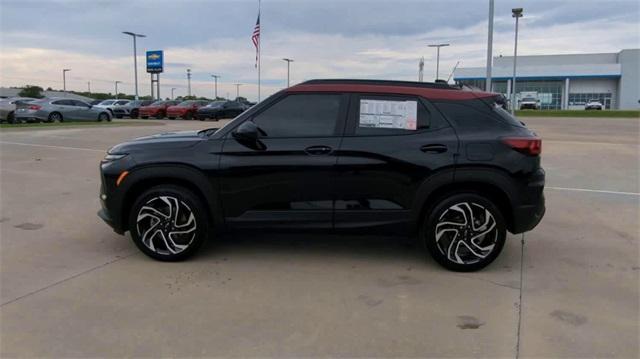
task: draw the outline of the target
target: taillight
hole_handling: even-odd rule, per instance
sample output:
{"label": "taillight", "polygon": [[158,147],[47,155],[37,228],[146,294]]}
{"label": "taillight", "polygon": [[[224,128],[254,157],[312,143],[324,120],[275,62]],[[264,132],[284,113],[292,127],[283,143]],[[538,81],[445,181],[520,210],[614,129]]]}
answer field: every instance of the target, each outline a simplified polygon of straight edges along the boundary
{"label": "taillight", "polygon": [[542,140],[537,137],[512,137],[508,138],[503,138],[502,141],[509,146],[515,150],[522,153],[533,156],[539,155],[541,152],[541,146]]}
{"label": "taillight", "polygon": [[28,108],[30,110],[40,110],[41,108],[41,106],[37,105],[29,105]]}

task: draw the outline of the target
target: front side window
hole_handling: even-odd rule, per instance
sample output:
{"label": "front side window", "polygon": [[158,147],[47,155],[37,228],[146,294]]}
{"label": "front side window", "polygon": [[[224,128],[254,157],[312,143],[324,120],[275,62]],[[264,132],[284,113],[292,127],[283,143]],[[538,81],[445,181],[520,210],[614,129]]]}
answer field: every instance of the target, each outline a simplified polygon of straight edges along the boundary
{"label": "front side window", "polygon": [[340,110],[341,99],[341,95],[337,94],[294,94],[286,97],[270,107],[256,116],[253,120],[268,137],[326,137],[334,135],[337,122]]}

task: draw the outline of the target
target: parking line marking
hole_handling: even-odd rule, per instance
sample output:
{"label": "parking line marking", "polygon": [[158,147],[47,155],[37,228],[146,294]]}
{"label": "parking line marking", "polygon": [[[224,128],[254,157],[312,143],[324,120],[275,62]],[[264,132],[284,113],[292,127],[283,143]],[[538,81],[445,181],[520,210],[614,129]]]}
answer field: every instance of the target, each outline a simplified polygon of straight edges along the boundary
{"label": "parking line marking", "polygon": [[546,186],[545,189],[560,190],[569,191],[586,192],[599,193],[610,194],[623,195],[636,196],[640,196],[640,193],[615,191],[601,190],[590,189],[576,188],[554,187]]}
{"label": "parking line marking", "polygon": [[39,147],[54,148],[72,150],[80,150],[97,152],[106,153],[106,150],[102,150],[87,148],[78,147],[58,146],[52,145],[36,144],[24,143],[14,142],[4,141],[0,141],[0,144],[6,144],[19,145],[30,146]]}

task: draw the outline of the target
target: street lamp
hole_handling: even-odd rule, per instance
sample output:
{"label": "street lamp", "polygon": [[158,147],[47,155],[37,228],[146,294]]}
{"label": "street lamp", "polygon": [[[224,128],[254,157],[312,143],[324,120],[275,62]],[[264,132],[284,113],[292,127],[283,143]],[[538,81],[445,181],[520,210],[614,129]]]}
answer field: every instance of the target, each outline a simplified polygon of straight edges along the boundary
{"label": "street lamp", "polygon": [[128,35],[132,36],[133,40],[133,47],[134,69],[135,91],[135,100],[139,100],[138,91],[138,86],[137,67],[137,53],[136,42],[136,38],[138,37],[142,38],[147,36],[142,34],[138,34],[131,32],[126,31],[122,33]]}
{"label": "street lamp", "polygon": [[215,75],[213,74],[210,76],[214,78],[215,86],[215,91],[214,89],[215,100],[219,99],[218,98],[217,91],[217,86],[218,78],[222,76],[218,75]]}
{"label": "street lamp", "polygon": [[494,13],[494,0],[489,0],[488,32],[487,51],[486,67],[486,71],[485,92],[491,92],[492,88],[491,84],[492,80],[492,55],[493,35]]}
{"label": "street lamp", "polygon": [[239,97],[239,89],[242,84],[240,83],[236,83],[234,84],[236,87],[236,91],[237,95],[236,96],[236,101]]}
{"label": "street lamp", "polygon": [[71,71],[71,69],[65,69],[61,70],[63,71],[63,92],[67,93],[66,92],[66,72]]}
{"label": "street lamp", "polygon": [[518,32],[518,28],[519,18],[523,16],[523,8],[512,8],[512,15],[515,19],[515,36],[514,49],[513,66],[513,70],[511,90],[511,109],[512,115],[515,114],[516,98],[515,85],[516,87],[516,68],[517,54]]}
{"label": "street lamp", "polygon": [[171,99],[174,100],[174,90],[176,90],[176,88],[171,88]]}
{"label": "street lamp", "polygon": [[188,96],[191,97],[191,69],[187,69],[186,72],[187,70],[188,89]]}
{"label": "street lamp", "polygon": [[443,47],[450,46],[450,44],[446,43],[441,43],[439,44],[429,44],[428,47],[436,47],[437,49],[436,71],[436,80],[438,80],[439,76],[439,66],[440,48]]}
{"label": "street lamp", "polygon": [[118,84],[123,82],[119,81],[116,81],[114,82],[115,86],[115,98],[118,99]]}
{"label": "street lamp", "polygon": [[287,87],[291,86],[290,85],[290,63],[295,61],[293,59],[285,58],[282,59],[282,60],[287,62]]}

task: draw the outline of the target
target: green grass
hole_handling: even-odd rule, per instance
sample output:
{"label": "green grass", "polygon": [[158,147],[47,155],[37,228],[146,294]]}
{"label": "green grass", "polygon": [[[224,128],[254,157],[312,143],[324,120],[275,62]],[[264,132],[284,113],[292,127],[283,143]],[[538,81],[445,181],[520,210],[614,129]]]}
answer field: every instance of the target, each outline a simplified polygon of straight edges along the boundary
{"label": "green grass", "polygon": [[520,110],[516,112],[516,116],[523,117],[577,117],[600,118],[640,118],[640,110],[563,110]]}
{"label": "green grass", "polygon": [[160,125],[163,125],[157,122],[151,123],[144,121],[130,121],[97,122],[93,122],[89,121],[85,122],[40,123],[24,123],[16,124],[0,123],[0,130],[21,129],[50,129],[61,128],[84,127],[108,127],[131,126]]}

